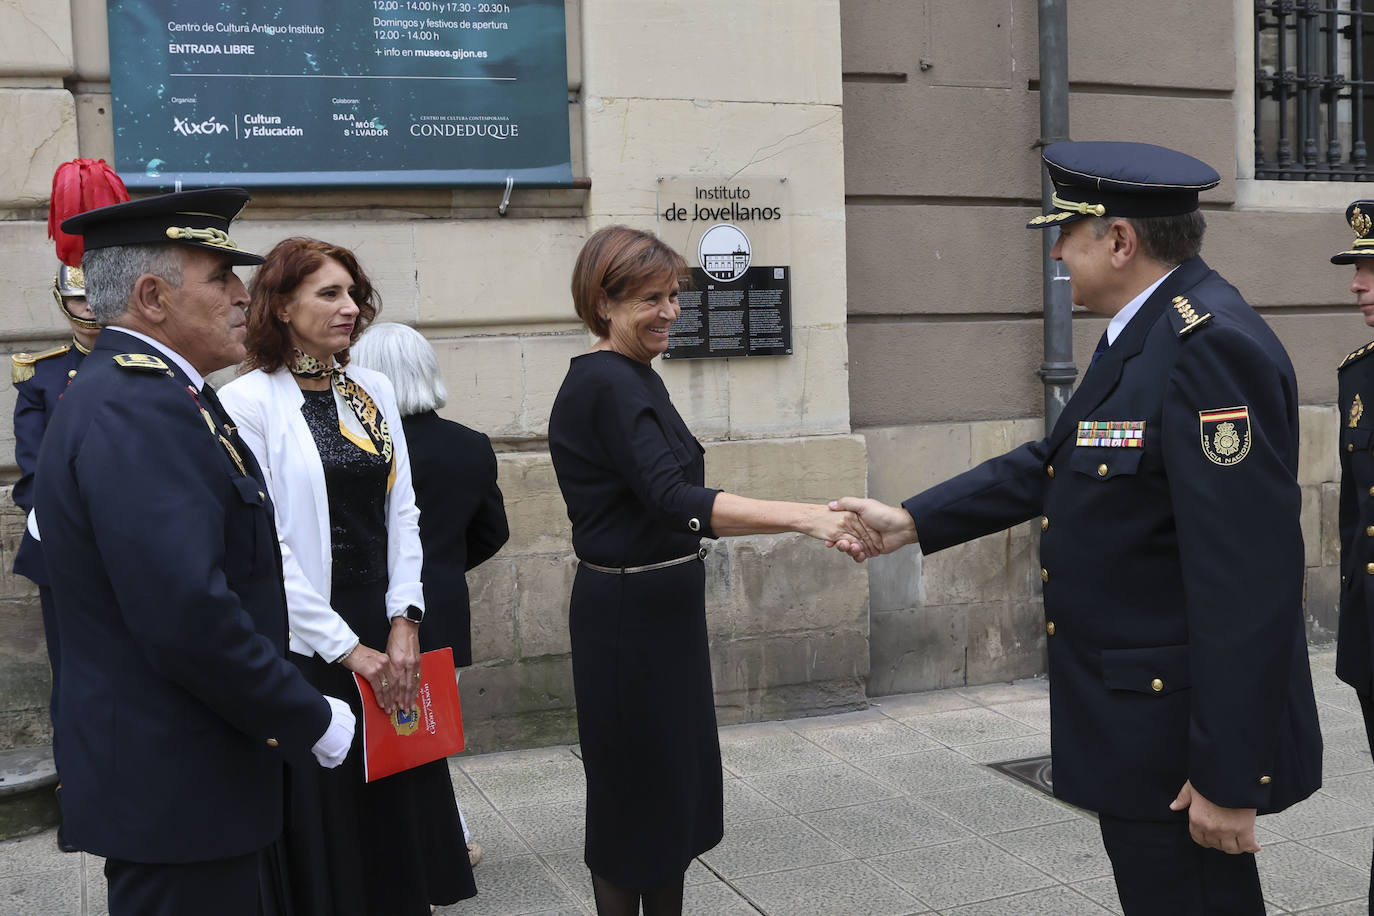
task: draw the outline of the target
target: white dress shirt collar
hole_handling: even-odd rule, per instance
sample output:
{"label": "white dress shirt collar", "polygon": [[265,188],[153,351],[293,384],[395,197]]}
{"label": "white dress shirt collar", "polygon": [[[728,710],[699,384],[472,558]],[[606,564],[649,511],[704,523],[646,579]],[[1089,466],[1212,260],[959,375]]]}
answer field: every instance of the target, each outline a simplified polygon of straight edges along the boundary
{"label": "white dress shirt collar", "polygon": [[1136,296],[1110,320],[1106,333],[1109,347],[1113,343],[1145,302],[1165,280],[1178,268],[1176,266]]}
{"label": "white dress shirt collar", "polygon": [[142,333],[120,326],[109,325],[106,329],[118,331],[136,338],[152,346],[182,369],[197,392],[201,391],[205,382],[204,377],[187,361],[179,354],[172,350],[164,344]]}

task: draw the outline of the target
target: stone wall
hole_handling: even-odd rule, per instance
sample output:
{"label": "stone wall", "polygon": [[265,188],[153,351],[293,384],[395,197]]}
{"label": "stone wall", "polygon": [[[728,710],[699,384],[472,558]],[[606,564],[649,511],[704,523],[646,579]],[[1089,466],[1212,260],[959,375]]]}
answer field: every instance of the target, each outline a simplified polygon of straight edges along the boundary
{"label": "stone wall", "polygon": [[[591,190],[528,191],[516,188],[508,219],[497,218],[498,190],[259,192],[233,232],[242,245],[261,251],[286,235],[319,235],[354,248],[383,296],[383,318],[419,326],[436,345],[451,395],[445,413],[494,437],[511,521],[512,543],[472,577],[475,666],[462,677],[470,747],[484,749],[574,740],[566,615],[573,568],[566,515],[554,481],[545,439],[549,410],[570,358],[591,342],[572,314],[567,282],[577,250],[595,228],[615,221],[655,229],[658,177],[788,178],[792,206],[791,245],[782,262],[792,266],[794,356],[778,358],[681,362],[659,368],[684,418],[707,447],[707,484],[761,497],[821,500],[864,490],[866,461],[862,438],[850,436],[839,0],[568,0],[569,115],[575,174],[591,177]],[[0,115],[9,128],[0,140],[0,270],[9,294],[0,306],[0,347],[33,349],[66,336],[47,289],[55,263],[44,225],[49,180],[56,165],[77,155],[113,159],[104,5],[100,0],[16,0],[0,4]],[[710,557],[708,609],[720,718],[732,722],[847,707],[862,703],[868,667],[867,569],[794,536],[769,536],[720,543]],[[47,680],[35,598],[27,585],[0,574],[0,744],[40,740]],[[0,562],[17,541],[19,520],[0,510]],[[664,62],[666,48],[693,48],[692,67]],[[9,423],[0,423],[0,462],[9,463],[13,442]],[[0,414],[9,415],[14,392],[2,386]]]}

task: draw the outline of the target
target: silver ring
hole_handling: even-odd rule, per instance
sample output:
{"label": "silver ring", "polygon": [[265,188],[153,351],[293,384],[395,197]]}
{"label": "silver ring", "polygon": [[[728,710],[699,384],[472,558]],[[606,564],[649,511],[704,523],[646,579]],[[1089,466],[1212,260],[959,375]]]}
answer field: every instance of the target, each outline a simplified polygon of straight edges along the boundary
{"label": "silver ring", "polygon": [[382,687],[385,688],[389,686],[388,680],[384,679],[383,679],[381,683]]}

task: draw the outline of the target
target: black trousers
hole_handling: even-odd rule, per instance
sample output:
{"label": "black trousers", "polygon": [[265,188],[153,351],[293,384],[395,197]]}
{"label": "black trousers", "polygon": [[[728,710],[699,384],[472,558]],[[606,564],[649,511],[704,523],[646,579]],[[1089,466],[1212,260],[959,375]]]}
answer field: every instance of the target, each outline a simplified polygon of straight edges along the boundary
{"label": "black trousers", "polygon": [[1126,916],[1264,916],[1265,911],[1254,854],[1233,855],[1197,845],[1191,838],[1186,817],[1164,822],[1126,820],[1103,815],[1099,817],[1104,845],[1112,863],[1118,894]]}
{"label": "black trousers", "polygon": [[[1357,692],[1365,723],[1367,738],[1370,744],[1371,752],[1374,753],[1374,697]],[[1371,873],[1369,895],[1369,902],[1370,912],[1374,914],[1374,857],[1371,861]]]}
{"label": "black trousers", "polygon": [[107,857],[104,869],[108,885],[109,916],[183,916],[190,913],[199,916],[254,916],[260,912],[260,853],[255,852],[245,856],[204,862],[164,864],[135,863]]}

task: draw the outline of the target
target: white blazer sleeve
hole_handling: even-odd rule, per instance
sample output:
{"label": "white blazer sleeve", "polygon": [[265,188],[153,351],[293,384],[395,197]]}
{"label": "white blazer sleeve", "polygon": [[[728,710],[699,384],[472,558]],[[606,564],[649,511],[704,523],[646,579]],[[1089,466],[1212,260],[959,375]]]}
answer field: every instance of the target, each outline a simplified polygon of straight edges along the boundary
{"label": "white blazer sleeve", "polygon": [[386,600],[387,618],[401,616],[409,605],[425,608],[422,581],[423,552],[419,532],[419,511],[415,501],[407,445],[393,387],[388,378],[378,372],[367,372],[364,387],[376,398],[386,420],[393,442],[395,478],[387,498],[387,536],[389,581]]}
{"label": "white blazer sleeve", "polygon": [[309,489],[310,483],[305,469],[285,466],[289,430],[285,429],[286,416],[282,407],[272,395],[269,376],[263,375],[258,381],[266,384],[253,385],[259,391],[250,391],[247,377],[220,390],[221,400],[239,427],[240,434],[258,459],[266,479],[266,484],[277,512],[277,529],[282,559],[289,627],[294,641],[298,639],[327,661],[332,662],[359,643],[358,637],[311,582],[291,545],[298,537],[319,537],[315,521],[287,512],[293,488]]}

